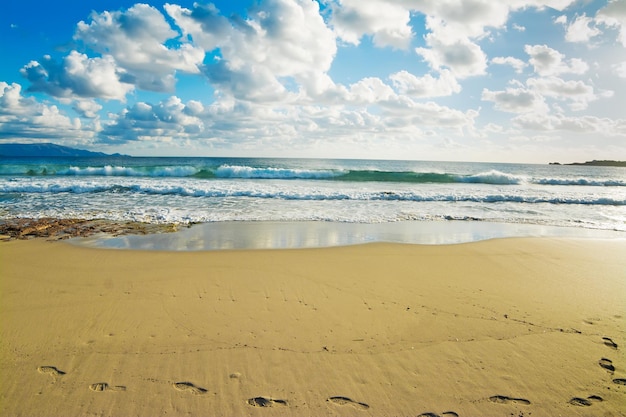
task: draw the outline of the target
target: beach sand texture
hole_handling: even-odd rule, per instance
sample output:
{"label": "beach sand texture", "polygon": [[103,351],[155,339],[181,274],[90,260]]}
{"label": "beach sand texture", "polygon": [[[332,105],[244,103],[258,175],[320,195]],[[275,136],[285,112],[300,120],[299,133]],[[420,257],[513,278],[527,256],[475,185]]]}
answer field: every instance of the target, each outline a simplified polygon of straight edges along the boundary
{"label": "beach sand texture", "polygon": [[154,252],[90,249],[40,239],[0,243],[0,416],[342,416],[625,416],[626,404],[626,240],[528,239],[496,240],[448,246],[381,244],[317,249],[196,252]]}

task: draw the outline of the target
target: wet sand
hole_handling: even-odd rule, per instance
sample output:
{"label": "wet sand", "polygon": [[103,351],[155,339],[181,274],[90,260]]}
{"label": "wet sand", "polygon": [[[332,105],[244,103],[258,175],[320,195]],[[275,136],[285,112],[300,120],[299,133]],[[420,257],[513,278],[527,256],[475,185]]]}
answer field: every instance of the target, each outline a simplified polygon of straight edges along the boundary
{"label": "wet sand", "polygon": [[552,238],[499,239],[458,245],[423,246],[380,243],[319,249],[173,252],[93,249],[39,239],[0,243],[0,416],[149,416],[160,415],[227,416],[549,416],[626,415],[626,241]]}

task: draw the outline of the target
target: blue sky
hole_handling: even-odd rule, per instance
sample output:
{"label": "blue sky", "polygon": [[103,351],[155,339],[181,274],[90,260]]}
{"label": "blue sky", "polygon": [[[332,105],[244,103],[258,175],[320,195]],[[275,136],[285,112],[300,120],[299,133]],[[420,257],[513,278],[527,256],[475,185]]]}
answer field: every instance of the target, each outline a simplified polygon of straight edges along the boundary
{"label": "blue sky", "polygon": [[48,142],[87,149],[136,155],[160,155],[310,157],[522,162],[575,161],[626,158],[626,0],[511,0],[503,3],[490,0],[278,0],[194,2],[190,1],[154,2],[65,0],[57,2],[26,0],[3,5],[0,23],[0,142]]}

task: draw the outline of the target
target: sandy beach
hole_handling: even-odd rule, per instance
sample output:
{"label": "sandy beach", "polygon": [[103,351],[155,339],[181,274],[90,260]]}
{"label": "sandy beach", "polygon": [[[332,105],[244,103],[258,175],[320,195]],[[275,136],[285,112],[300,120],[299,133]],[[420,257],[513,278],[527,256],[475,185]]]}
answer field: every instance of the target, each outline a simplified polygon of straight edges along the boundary
{"label": "sandy beach", "polygon": [[542,238],[514,238],[453,245],[428,246],[381,243],[318,249],[173,252],[93,249],[40,239],[0,242],[0,416],[432,416],[626,416],[626,240]]}

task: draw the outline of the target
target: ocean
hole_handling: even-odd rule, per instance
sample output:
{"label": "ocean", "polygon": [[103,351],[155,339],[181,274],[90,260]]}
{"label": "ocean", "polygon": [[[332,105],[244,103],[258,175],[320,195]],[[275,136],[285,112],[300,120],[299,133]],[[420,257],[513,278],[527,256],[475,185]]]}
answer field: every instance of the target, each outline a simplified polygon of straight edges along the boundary
{"label": "ocean", "polygon": [[30,217],[35,218],[49,217],[187,224],[213,222],[329,222],[375,224],[405,221],[466,221],[529,224],[621,231],[626,231],[626,169],[617,167],[404,161],[242,158],[120,157],[90,158],[0,158],[0,218]]}

